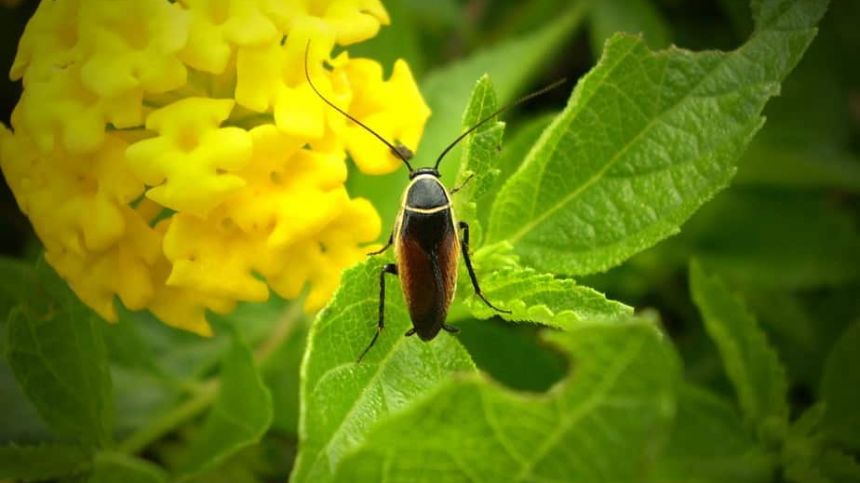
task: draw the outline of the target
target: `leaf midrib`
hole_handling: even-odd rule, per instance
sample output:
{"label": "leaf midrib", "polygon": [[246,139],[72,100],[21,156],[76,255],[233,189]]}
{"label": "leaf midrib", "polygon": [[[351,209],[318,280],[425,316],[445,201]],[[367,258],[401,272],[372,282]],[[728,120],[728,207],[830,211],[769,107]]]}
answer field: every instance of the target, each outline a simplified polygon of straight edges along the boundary
{"label": "leaf midrib", "polygon": [[[510,237],[505,240],[515,243],[554,213],[569,203],[600,180],[610,168],[614,167],[615,163],[635,145],[643,135],[651,130],[655,124],[663,121],[665,117],[672,113],[688,100],[696,89],[705,81],[710,78],[712,73],[723,66],[728,59],[732,57],[744,47],[740,49],[727,53],[694,84],[690,88],[678,101],[665,109],[650,120],[612,156],[602,168],[576,189],[524,225]],[[549,165],[548,161],[542,165],[541,172],[538,177],[542,184],[544,170]],[[558,136],[551,151],[553,153],[562,136]],[[625,53],[624,57],[628,56],[634,49]],[[613,67],[613,71],[620,63],[620,62]],[[571,117],[571,123],[575,119]]]}

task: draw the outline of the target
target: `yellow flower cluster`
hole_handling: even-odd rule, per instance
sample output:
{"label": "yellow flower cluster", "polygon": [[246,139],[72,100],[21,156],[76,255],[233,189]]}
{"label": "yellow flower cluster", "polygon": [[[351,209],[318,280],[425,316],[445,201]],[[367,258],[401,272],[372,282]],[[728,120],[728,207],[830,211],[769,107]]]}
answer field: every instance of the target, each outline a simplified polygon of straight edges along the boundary
{"label": "yellow flower cluster", "polygon": [[337,286],[342,269],[362,258],[381,230],[379,216],[367,200],[351,198],[345,189],[347,152],[363,173],[380,174],[399,168],[398,160],[379,142],[321,102],[305,81],[304,52],[310,41],[310,74],[325,96],[384,136],[415,149],[429,113],[406,63],[397,61],[387,81],[378,62],[341,53],[332,59],[332,49],[371,38],[390,20],[380,0],[44,0],[23,34],[10,77],[23,81],[24,91],[12,117],[12,131],[0,124],[0,164],[22,210],[27,214],[46,249],[46,259],[67,281],[81,299],[108,320],[116,320],[115,297],[131,310],[148,309],[168,324],[204,334],[209,332],[205,311],[229,312],[238,301],[265,301],[271,289],[284,298],[295,298],[304,292],[307,311],[321,308]]}

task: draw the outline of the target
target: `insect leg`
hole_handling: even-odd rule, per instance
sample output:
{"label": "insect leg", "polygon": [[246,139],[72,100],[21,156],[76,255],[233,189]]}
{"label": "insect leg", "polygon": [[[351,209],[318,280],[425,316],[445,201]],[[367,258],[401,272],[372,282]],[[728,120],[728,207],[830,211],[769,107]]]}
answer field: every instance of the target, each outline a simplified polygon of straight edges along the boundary
{"label": "insect leg", "polygon": [[469,251],[469,226],[465,221],[460,221],[458,225],[463,231],[463,235],[460,241],[461,245],[461,249],[467,269],[469,275],[476,294],[486,305],[495,310],[502,313],[511,313],[511,311],[498,308],[488,301],[482,293],[475,273],[471,261]]}
{"label": "insect leg", "polygon": [[442,324],[442,329],[449,333],[455,334],[460,332],[460,328],[452,326],[446,324]]}
{"label": "insect leg", "polygon": [[413,327],[414,328],[410,328],[404,335],[405,337],[409,337],[415,334],[416,333],[416,329]]}
{"label": "insect leg", "polygon": [[379,311],[377,329],[370,343],[357,359],[357,363],[360,363],[363,358],[375,344],[384,326],[385,287],[385,274],[398,274],[397,267],[395,264],[386,264],[380,272],[380,286]]}
{"label": "insect leg", "polygon": [[369,256],[373,256],[378,255],[386,251],[393,243],[393,238],[394,232],[392,231],[387,242],[384,247],[376,251],[370,252],[366,255]]}

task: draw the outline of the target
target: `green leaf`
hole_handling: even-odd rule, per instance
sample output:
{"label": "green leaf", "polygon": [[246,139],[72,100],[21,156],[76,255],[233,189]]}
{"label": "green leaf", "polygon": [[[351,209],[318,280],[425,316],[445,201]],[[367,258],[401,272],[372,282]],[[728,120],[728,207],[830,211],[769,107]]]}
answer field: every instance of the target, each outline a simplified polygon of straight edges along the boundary
{"label": "green leaf", "polygon": [[734,387],[745,418],[762,432],[760,436],[770,440],[771,435],[779,437],[787,430],[788,414],[787,397],[787,381],[784,369],[753,316],[749,312],[741,299],[731,292],[719,278],[705,274],[699,263],[694,261],[690,268],[690,280],[692,296],[704,320],[706,330],[719,349],[725,370]]}
{"label": "green leaf", "polygon": [[860,159],[848,152],[828,150],[817,147],[795,146],[765,142],[754,142],[745,155],[737,176],[737,182],[745,184],[765,184],[797,189],[810,189],[833,188],[841,189],[855,193],[860,193]]}
{"label": "green leaf", "polygon": [[[512,313],[499,313],[490,308],[476,296],[470,296],[464,300],[474,317],[481,319],[499,316],[507,320],[538,323],[568,330],[575,324],[582,321],[632,315],[633,309],[621,303],[607,299],[604,295],[588,287],[578,285],[574,280],[558,278],[549,273],[542,273],[530,268],[511,263],[505,266],[495,265],[492,270],[479,271],[482,292],[493,304],[512,311]],[[488,256],[489,249],[475,254],[476,271],[480,269],[482,259]],[[461,293],[473,293],[471,286],[462,288]],[[462,277],[462,286],[468,278]]]}
{"label": "green leaf", "polygon": [[[499,171],[495,167],[495,158],[501,146],[502,137],[504,132],[504,123],[497,120],[488,122],[478,128],[460,142],[461,152],[460,169],[456,178],[456,185],[458,186],[470,179],[468,183],[459,191],[466,199],[473,200],[478,199],[491,188]],[[489,76],[485,74],[476,83],[463,116],[462,127],[463,132],[475,126],[482,120],[494,112],[498,107],[494,88]]]}
{"label": "green leaf", "polygon": [[382,257],[375,257],[346,271],[339,289],[326,309],[321,312],[312,326],[302,367],[299,455],[290,481],[329,481],[342,456],[361,442],[373,424],[401,410],[445,380],[455,371],[474,371],[474,364],[456,338],[444,333],[429,343],[403,335],[411,325],[396,278],[387,275],[387,285],[385,330],[360,364],[355,361],[374,335],[378,312],[380,271],[385,261]]}
{"label": "green leaf", "polygon": [[[497,121],[489,121],[475,130],[460,143],[461,155],[460,169],[456,176],[455,187],[460,189],[455,195],[455,216],[470,223],[471,246],[479,246],[483,235],[482,227],[477,219],[477,201],[492,187],[499,172],[494,166],[497,155],[500,148],[504,131],[504,123]],[[463,133],[497,110],[496,95],[489,77],[485,74],[477,82],[463,117],[462,129]]]}
{"label": "green leaf", "polygon": [[551,340],[572,357],[573,374],[547,393],[538,395],[513,392],[500,387],[480,374],[469,374],[450,379],[428,397],[412,405],[405,411],[382,422],[372,430],[364,443],[344,459],[337,472],[338,481],[613,481],[641,481],[653,465],[654,454],[665,436],[674,411],[674,393],[679,371],[677,360],[668,342],[651,323],[640,321],[582,324],[570,332],[554,332]]}
{"label": "green leaf", "polygon": [[16,379],[11,368],[5,359],[0,359],[0,411],[0,441],[47,441],[52,439],[52,432],[39,415],[36,409],[29,400]]}
{"label": "green leaf", "polygon": [[806,410],[792,425],[782,450],[782,459],[786,480],[799,483],[816,482],[837,482],[860,481],[860,464],[851,456],[839,450],[832,448],[826,434],[826,426],[822,425],[827,412],[826,403],[818,403]]}
{"label": "green leaf", "polygon": [[271,396],[264,384],[254,362],[253,356],[239,334],[233,330],[232,344],[222,359],[220,375],[220,384],[214,404],[201,432],[190,444],[183,469],[185,474],[194,474],[212,467],[231,455],[245,447],[258,442],[269,428],[273,415]]}
{"label": "green leaf", "polygon": [[767,100],[779,92],[779,83],[796,63],[815,34],[814,25],[823,13],[827,1],[778,0],[756,3],[756,16],[765,19],[748,42],[735,51],[694,53],[675,48],[651,53],[640,38],[618,34],[608,41],[601,61],[577,86],[567,107],[544,133],[518,172],[506,182],[493,207],[488,234],[489,242],[509,241],[528,266],[561,274],[580,275],[606,270],[673,233],[697,208],[727,184],[734,172],[736,160],[764,120],[759,114]]}
{"label": "green leaf", "polygon": [[851,2],[837,2],[832,7],[816,39],[793,73],[785,82],[780,96],[769,103],[765,112],[769,121],[751,145],[739,167],[737,182],[762,183],[806,190],[836,188],[860,193],[860,160],[856,155],[851,108],[852,86],[857,83],[845,78],[842,60],[846,48],[856,49],[856,39],[853,43],[838,31],[836,22],[857,17],[856,8],[850,6]]}
{"label": "green leaf", "polygon": [[[412,162],[413,166],[432,166],[436,158],[446,146],[456,138],[460,131],[459,120],[477,79],[486,73],[493,79],[500,104],[509,102],[534,78],[541,73],[541,67],[548,65],[546,59],[563,47],[566,41],[576,33],[586,10],[585,2],[577,2],[574,6],[560,13],[554,21],[535,32],[503,42],[434,71],[420,80],[421,92],[432,111],[419,147],[410,146],[416,153],[416,157]],[[348,181],[348,190],[352,195],[365,197],[371,200],[384,220],[394,221],[402,190],[408,181],[403,171],[399,171],[385,176],[366,176],[351,171]],[[440,166],[444,179],[453,180],[459,171],[459,152],[456,148]]]}
{"label": "green leaf", "polygon": [[88,479],[88,483],[161,483],[167,481],[167,475],[161,468],[147,461],[120,453],[110,452],[102,452],[97,455],[93,472]]}
{"label": "green leaf", "polygon": [[38,290],[28,300],[13,311],[8,321],[6,339],[6,356],[18,382],[43,419],[59,434],[65,438],[79,441],[86,445],[105,446],[110,442],[113,422],[112,388],[102,330],[103,322],[78,300],[65,283],[43,263],[38,271]]}
{"label": "green leaf", "polygon": [[835,482],[846,483],[855,483],[860,482],[860,464],[855,457],[843,452],[836,450],[825,450],[821,455],[819,459],[819,464],[822,472]]}
{"label": "green leaf", "polygon": [[261,368],[265,382],[272,394],[274,414],[271,429],[279,431],[293,436],[298,434],[300,371],[300,367],[307,337],[309,324],[302,322],[295,327],[265,361]]}
{"label": "green leaf", "polygon": [[85,471],[92,463],[92,455],[90,451],[80,446],[56,444],[45,444],[37,446],[18,446],[14,444],[0,447],[0,479],[31,480],[42,480],[73,475]]}
{"label": "green leaf", "polygon": [[[543,114],[527,120],[518,122],[512,136],[504,143],[494,166],[498,173],[497,179],[504,180],[511,176],[525,159],[526,155],[543,131],[547,127],[554,116],[553,114]],[[483,227],[487,225],[492,204],[501,186],[501,182],[496,182],[490,188],[488,192],[477,201],[478,207],[478,219]]]}
{"label": "green leaf", "polygon": [[856,322],[847,329],[836,343],[827,359],[819,393],[827,408],[822,423],[822,431],[826,438],[853,451],[860,451],[860,394],[860,374],[857,370],[860,365],[860,322]]}
{"label": "green leaf", "polygon": [[0,324],[4,322],[9,312],[15,307],[23,301],[29,299],[32,295],[32,288],[35,282],[35,275],[32,267],[20,260],[4,257],[0,257]]}
{"label": "green leaf", "polygon": [[774,458],[758,446],[754,438],[745,428],[738,412],[732,405],[706,390],[686,383],[679,392],[678,407],[673,429],[666,448],[660,456],[656,481],[685,483],[760,482],[769,481],[775,464]]}
{"label": "green leaf", "polygon": [[593,56],[599,58],[604,44],[615,32],[642,33],[648,46],[653,49],[667,47],[670,42],[670,32],[665,20],[650,0],[603,0],[593,3],[590,15],[590,40]]}
{"label": "green leaf", "polygon": [[461,332],[457,335],[458,339],[466,348],[477,367],[498,382],[512,389],[524,391],[539,392],[546,391],[565,376],[568,370],[565,354],[548,345],[541,335],[546,331],[539,326],[522,324],[511,324],[499,319],[482,320],[468,319],[458,323]]}
{"label": "green leaf", "polygon": [[766,292],[751,290],[744,290],[744,297],[751,312],[757,314],[761,324],[768,334],[770,340],[780,355],[790,381],[812,388],[818,385],[823,369],[825,360],[835,338],[829,334],[834,331],[833,322],[825,323],[825,314],[812,312],[797,294],[778,291]]}
{"label": "green leaf", "polygon": [[706,267],[718,267],[721,274],[744,285],[773,289],[798,289],[832,286],[857,278],[860,270],[857,265],[844,262],[860,258],[860,234],[857,230],[853,212],[819,196],[792,192],[732,189],[701,210],[685,228],[685,238],[690,238],[695,247],[696,256]]}

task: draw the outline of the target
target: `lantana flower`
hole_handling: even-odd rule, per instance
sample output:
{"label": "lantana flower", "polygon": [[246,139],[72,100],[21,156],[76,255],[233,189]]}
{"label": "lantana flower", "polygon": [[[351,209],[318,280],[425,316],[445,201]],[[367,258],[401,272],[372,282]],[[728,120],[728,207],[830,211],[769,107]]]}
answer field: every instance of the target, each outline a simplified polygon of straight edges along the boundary
{"label": "lantana flower", "polygon": [[343,269],[361,259],[382,230],[378,214],[367,200],[351,197],[345,188],[348,155],[365,174],[385,174],[401,166],[387,148],[323,103],[310,88],[305,78],[305,49],[309,45],[309,72],[320,91],[337,105],[390,139],[416,149],[429,113],[406,63],[398,60],[388,80],[376,60],[349,57],[347,46],[373,37],[390,19],[379,0],[57,0],[41,2],[23,35],[9,76],[23,82],[24,92],[12,116],[11,129],[0,125],[0,166],[16,198],[45,247],[45,257],[82,300],[107,320],[116,320],[116,299],[130,310],[148,310],[168,324],[203,334],[210,333],[205,312],[229,313],[238,301],[265,301],[272,291],[288,299],[303,295],[306,310],[318,310],[336,289]]}

